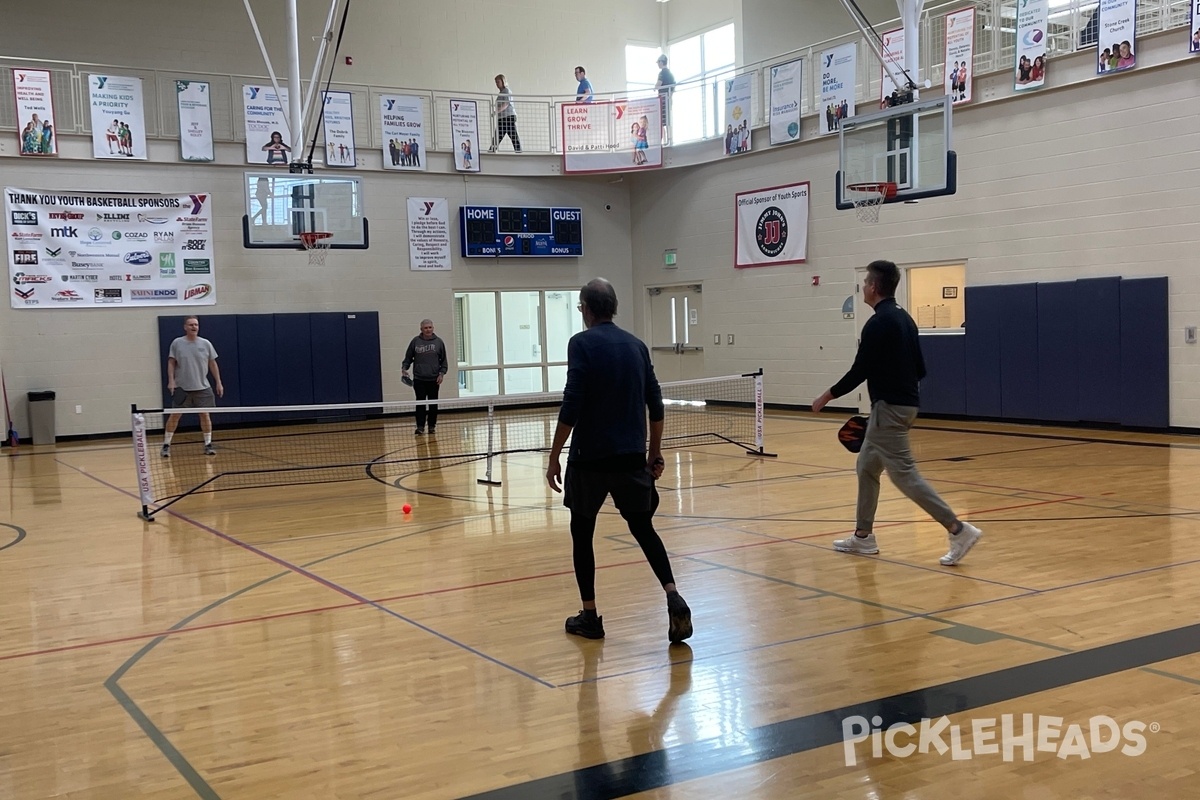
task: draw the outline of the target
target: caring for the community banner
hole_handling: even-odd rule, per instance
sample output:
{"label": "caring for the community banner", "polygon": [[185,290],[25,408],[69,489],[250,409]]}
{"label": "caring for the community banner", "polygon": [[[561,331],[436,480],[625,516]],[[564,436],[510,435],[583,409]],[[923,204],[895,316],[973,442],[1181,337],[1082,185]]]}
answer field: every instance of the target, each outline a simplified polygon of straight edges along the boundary
{"label": "caring for the community banner", "polygon": [[88,76],[90,113],[94,157],[106,159],[136,159],[145,160],[147,156],[143,101],[142,79],[120,76],[92,74]]}
{"label": "caring for the community banner", "polygon": [[854,116],[855,106],[857,60],[857,43],[850,42],[825,51],[820,54],[821,76],[821,92],[818,112],[820,124],[821,135],[839,132],[841,120]]}
{"label": "caring for the community banner", "polygon": [[567,103],[560,106],[561,134],[564,173],[633,171],[663,166],[661,110],[659,97],[650,97],[589,103]]}
{"label": "caring for the community banner", "polygon": [[449,99],[454,164],[457,171],[464,172],[480,172],[480,146],[478,122],[478,109],[475,101],[456,99]]}
{"label": "caring for the community banner", "polygon": [[212,197],[210,193],[145,193],[70,191],[6,187],[5,192],[10,298],[12,308],[124,308],[141,306],[212,305],[216,301],[212,230]]}
{"label": "caring for the community banner", "polygon": [[1099,7],[1099,19],[1097,31],[1097,74],[1108,74],[1130,69],[1136,66],[1136,0],[1101,0]]}
{"label": "caring for the community banner", "polygon": [[210,84],[204,81],[184,80],[175,80],[176,85],[180,138],[181,158],[186,161],[209,162],[214,160],[213,131],[212,127]]}
{"label": "caring for the community banner", "polygon": [[[288,120],[288,89],[283,89],[277,94],[272,86],[244,85],[242,89],[246,142],[246,163],[286,166],[294,160],[299,160],[303,150],[303,142],[292,142]],[[293,159],[293,148],[298,149]]]}
{"label": "caring for the community banner", "polygon": [[1015,87],[1015,91],[1025,91],[1041,88],[1045,83],[1047,64],[1047,36],[1049,13],[1049,0],[1022,0],[1017,9]]}
{"label": "caring for the community banner", "polygon": [[326,167],[356,167],[356,160],[351,92],[344,91],[329,91],[323,93],[324,97],[322,126],[324,131],[324,138],[326,149]]}
{"label": "caring for the community banner", "polygon": [[14,68],[12,72],[13,78],[18,140],[18,151],[21,156],[53,156],[58,154],[51,77],[51,72],[44,70]]}
{"label": "caring for the community banner", "polygon": [[752,129],[750,124],[751,106],[752,74],[744,74],[726,81],[724,154],[728,156],[741,154],[751,151],[751,135]]}
{"label": "caring for the community banner", "polygon": [[944,85],[945,93],[955,105],[970,102],[972,98],[975,9],[971,7],[946,15],[945,20],[945,74]]}
{"label": "caring for the community banner", "polygon": [[424,130],[424,115],[420,97],[403,95],[379,95],[381,128],[383,141],[383,168],[398,170],[426,170],[426,148]]}
{"label": "caring for the community banner", "polygon": [[769,145],[782,144],[799,140],[800,136],[802,74],[803,59],[795,60],[770,67],[769,128]]}
{"label": "caring for the community banner", "polygon": [[735,267],[739,268],[801,263],[806,261],[807,234],[809,214],[810,183],[804,182],[789,185],[766,188],[735,194]]}

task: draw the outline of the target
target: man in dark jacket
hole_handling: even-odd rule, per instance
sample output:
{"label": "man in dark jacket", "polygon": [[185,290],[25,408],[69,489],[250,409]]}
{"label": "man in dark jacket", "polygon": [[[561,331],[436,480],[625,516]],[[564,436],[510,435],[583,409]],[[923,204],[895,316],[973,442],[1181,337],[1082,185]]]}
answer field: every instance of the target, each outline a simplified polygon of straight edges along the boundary
{"label": "man in dark jacket", "polygon": [[871,403],[869,422],[857,463],[858,487],[856,530],[852,536],[834,541],[836,551],[876,555],[879,551],[872,529],[878,503],[880,475],[884,469],[902,492],[948,530],[949,551],[939,560],[945,566],[957,564],[982,536],[981,530],[959,518],[921,476],[911,453],[908,434],[917,416],[919,404],[919,382],[926,374],[917,328],[909,314],[897,305],[894,296],[901,276],[895,263],[881,260],[869,263],[863,285],[864,301],[874,309],[874,316],[865,324],[854,364],[840,381],[813,401],[812,410],[819,412],[833,399],[845,395],[866,380]]}
{"label": "man in dark jacket", "polygon": [[[412,384],[417,400],[437,400],[441,384],[448,369],[445,342],[435,335],[433,322],[429,319],[423,319],[420,327],[421,333],[409,343],[402,366],[402,378],[409,378],[409,367],[413,368]],[[416,408],[416,435],[424,435],[427,421],[429,434],[435,434],[439,407],[435,403],[428,406],[419,404]]]}

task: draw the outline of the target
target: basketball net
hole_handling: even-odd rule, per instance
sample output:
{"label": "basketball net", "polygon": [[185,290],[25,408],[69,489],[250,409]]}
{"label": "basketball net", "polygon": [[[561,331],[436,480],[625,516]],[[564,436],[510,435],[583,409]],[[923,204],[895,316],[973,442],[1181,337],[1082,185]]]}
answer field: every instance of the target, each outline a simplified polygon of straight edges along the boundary
{"label": "basketball net", "polygon": [[847,194],[855,206],[856,215],[860,222],[867,223],[878,223],[880,208],[885,198],[886,190],[885,186],[872,184],[863,186],[847,187]]}
{"label": "basketball net", "polygon": [[310,265],[324,265],[332,242],[332,234],[327,232],[308,232],[300,234],[301,243],[308,252]]}

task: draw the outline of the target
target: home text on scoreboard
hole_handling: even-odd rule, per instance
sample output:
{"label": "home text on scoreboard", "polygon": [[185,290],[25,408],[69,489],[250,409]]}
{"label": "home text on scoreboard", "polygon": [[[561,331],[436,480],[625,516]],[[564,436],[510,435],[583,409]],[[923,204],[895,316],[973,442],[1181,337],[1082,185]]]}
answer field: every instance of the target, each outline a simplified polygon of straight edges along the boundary
{"label": "home text on scoreboard", "polygon": [[582,228],[582,210],[577,208],[462,206],[460,210],[460,235],[461,253],[463,257],[578,257],[583,255]]}

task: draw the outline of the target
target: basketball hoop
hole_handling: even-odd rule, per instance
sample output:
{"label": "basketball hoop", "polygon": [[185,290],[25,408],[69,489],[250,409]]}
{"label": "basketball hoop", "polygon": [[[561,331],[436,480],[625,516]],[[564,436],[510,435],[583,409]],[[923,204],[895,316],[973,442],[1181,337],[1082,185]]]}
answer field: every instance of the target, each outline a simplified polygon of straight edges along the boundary
{"label": "basketball hoop", "polygon": [[847,198],[854,203],[857,217],[863,223],[877,223],[879,219],[879,210],[885,199],[891,199],[895,197],[897,192],[897,184],[893,182],[866,182],[862,183],[847,184],[846,189]]}
{"label": "basketball hoop", "polygon": [[328,232],[301,232],[299,237],[303,246],[308,252],[310,265],[325,265],[326,257],[331,246],[333,233]]}

